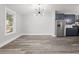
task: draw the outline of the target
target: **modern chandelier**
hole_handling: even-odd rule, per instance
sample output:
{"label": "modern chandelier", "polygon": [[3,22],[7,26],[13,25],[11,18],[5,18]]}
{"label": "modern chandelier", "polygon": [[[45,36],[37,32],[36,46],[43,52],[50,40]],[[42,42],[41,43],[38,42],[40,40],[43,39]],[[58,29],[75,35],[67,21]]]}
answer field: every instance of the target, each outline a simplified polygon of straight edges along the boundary
{"label": "modern chandelier", "polygon": [[43,17],[44,13],[45,8],[41,6],[44,6],[40,4],[36,4],[38,5],[34,5],[34,9],[35,15],[42,15]]}

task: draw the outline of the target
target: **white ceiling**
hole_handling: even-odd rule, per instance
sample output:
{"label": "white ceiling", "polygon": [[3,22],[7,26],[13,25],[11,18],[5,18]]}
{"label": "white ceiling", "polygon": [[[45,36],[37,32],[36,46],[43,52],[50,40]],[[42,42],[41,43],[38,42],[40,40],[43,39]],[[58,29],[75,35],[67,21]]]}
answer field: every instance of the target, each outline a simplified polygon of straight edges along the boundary
{"label": "white ceiling", "polygon": [[[78,11],[79,9],[79,5],[75,4],[43,4],[41,5],[43,9],[44,7],[46,11],[49,11],[49,9],[54,9],[59,11],[66,12],[66,11],[69,12],[74,11]],[[21,14],[24,15],[33,11],[34,10],[33,5],[35,4],[8,4],[5,6],[7,6],[12,9]]]}

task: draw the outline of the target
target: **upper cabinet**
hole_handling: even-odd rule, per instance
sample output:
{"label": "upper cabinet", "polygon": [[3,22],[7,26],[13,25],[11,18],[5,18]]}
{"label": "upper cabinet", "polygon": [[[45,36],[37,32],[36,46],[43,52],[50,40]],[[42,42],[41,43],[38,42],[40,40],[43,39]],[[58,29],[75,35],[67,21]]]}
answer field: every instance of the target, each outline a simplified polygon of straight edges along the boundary
{"label": "upper cabinet", "polygon": [[67,24],[71,24],[75,23],[75,15],[73,14],[65,14],[64,16],[64,20],[65,20]]}
{"label": "upper cabinet", "polygon": [[56,13],[55,18],[57,20],[65,20],[67,24],[71,24],[75,23],[75,14],[60,14]]}
{"label": "upper cabinet", "polygon": [[64,20],[64,14],[56,14],[56,16],[55,14],[56,18],[55,16],[56,20]]}

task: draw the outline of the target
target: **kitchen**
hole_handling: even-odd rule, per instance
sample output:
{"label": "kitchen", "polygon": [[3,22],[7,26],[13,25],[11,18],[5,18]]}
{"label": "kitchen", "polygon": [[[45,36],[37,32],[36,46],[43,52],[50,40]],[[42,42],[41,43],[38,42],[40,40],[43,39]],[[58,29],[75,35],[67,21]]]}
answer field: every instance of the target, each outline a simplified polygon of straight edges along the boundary
{"label": "kitchen", "polygon": [[79,15],[74,14],[72,13],[73,14],[69,13],[63,13],[59,11],[57,11],[56,10],[55,15],[56,29],[56,34],[58,37],[63,36],[79,36]]}

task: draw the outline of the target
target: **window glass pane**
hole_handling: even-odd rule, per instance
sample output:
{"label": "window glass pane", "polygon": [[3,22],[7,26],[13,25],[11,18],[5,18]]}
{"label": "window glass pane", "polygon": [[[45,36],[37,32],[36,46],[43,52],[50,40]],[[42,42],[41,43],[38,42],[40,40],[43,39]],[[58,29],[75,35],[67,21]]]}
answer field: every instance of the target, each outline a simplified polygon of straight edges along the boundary
{"label": "window glass pane", "polygon": [[13,32],[13,15],[7,13],[6,16],[6,32],[8,33]]}

